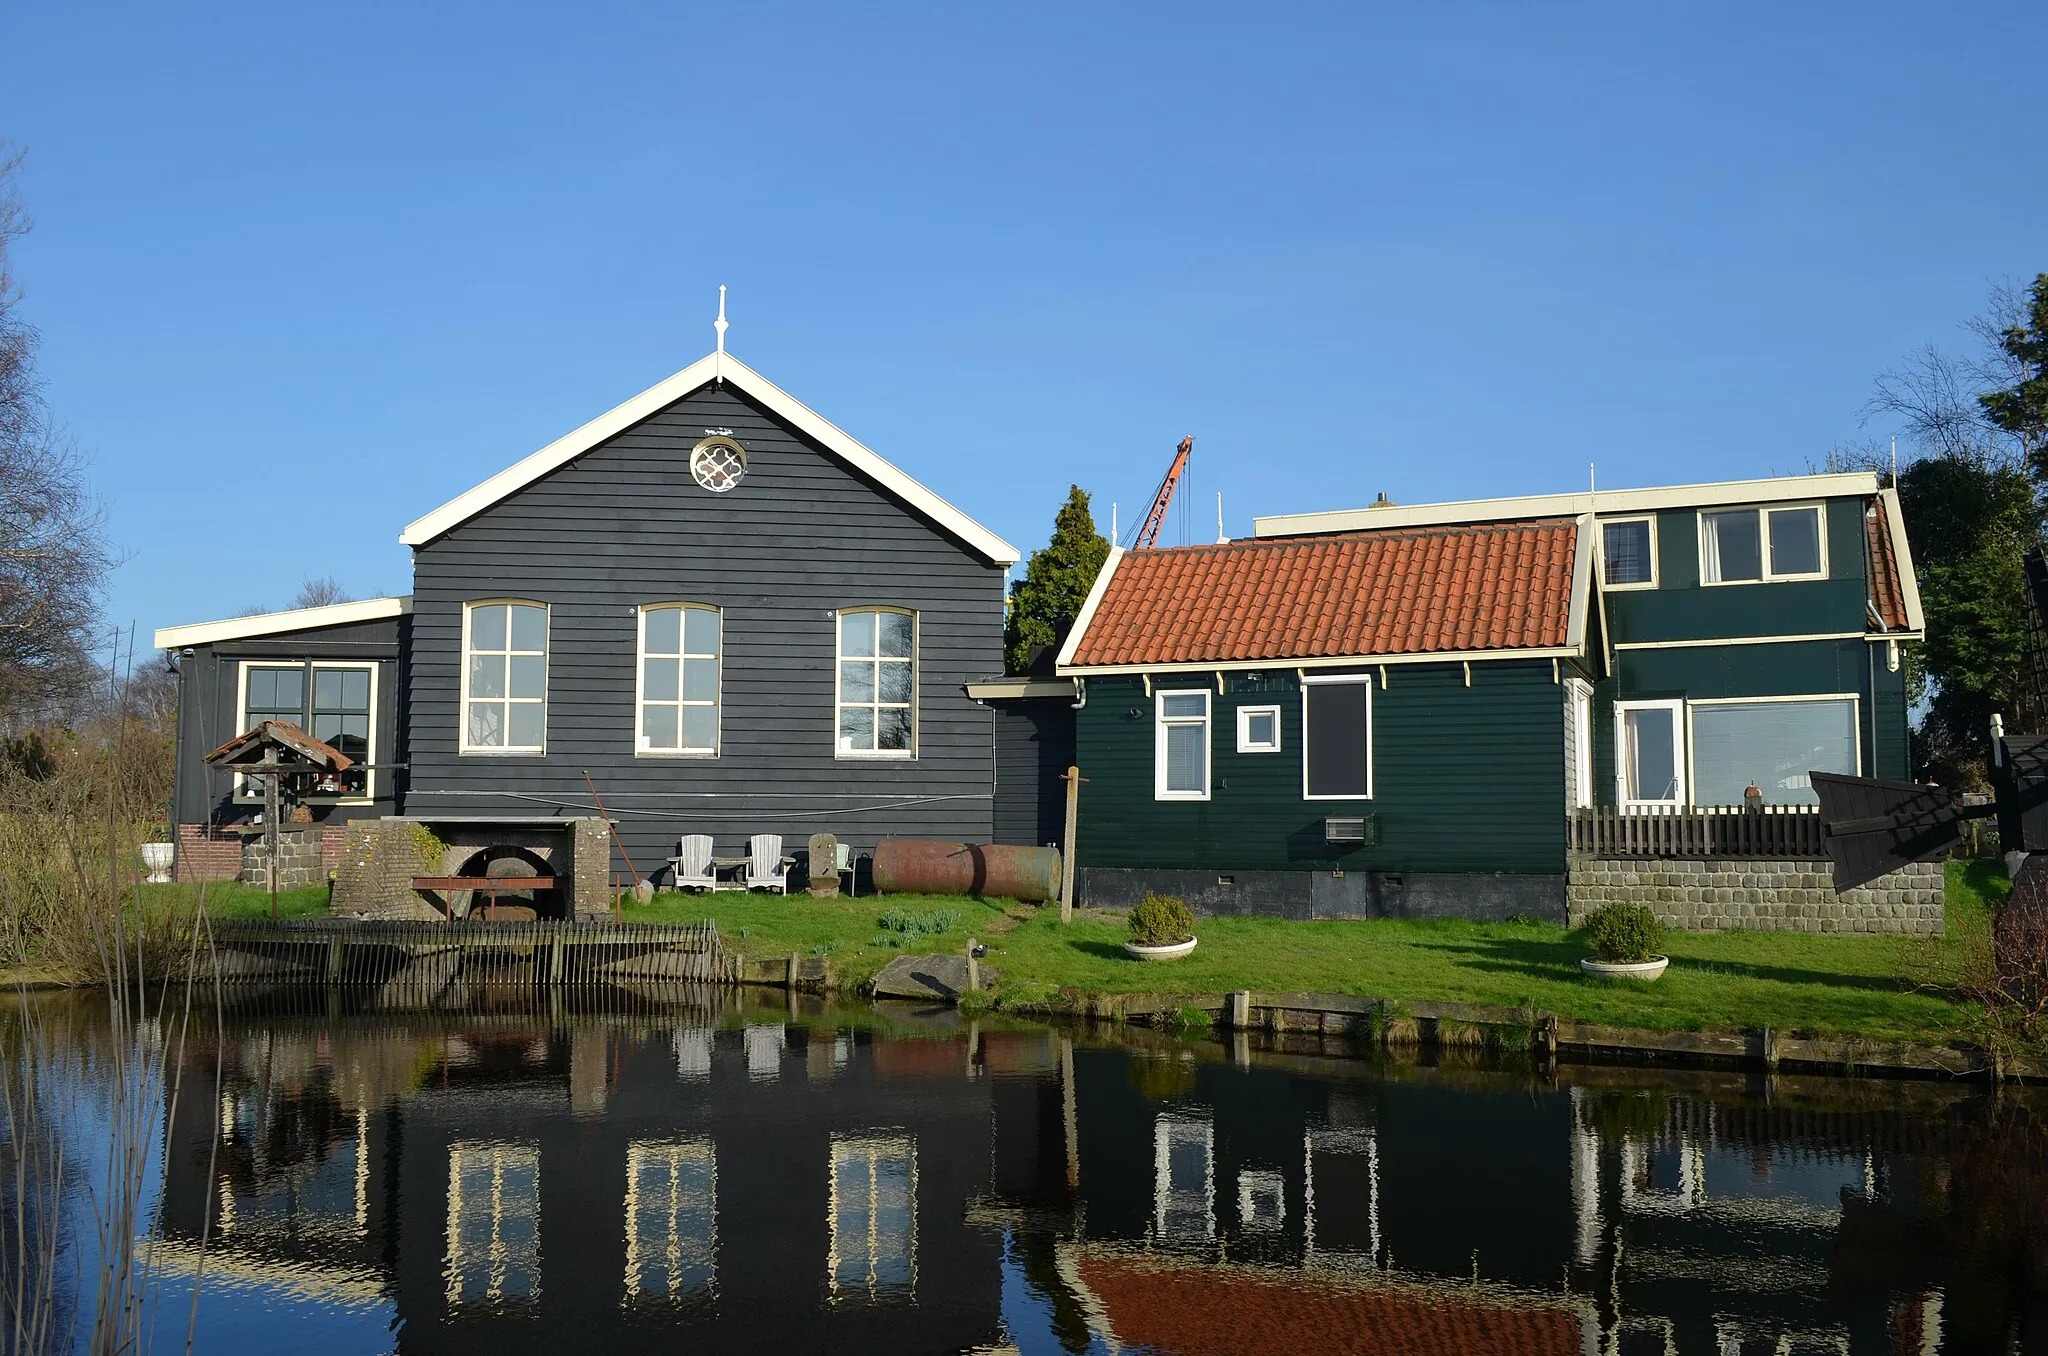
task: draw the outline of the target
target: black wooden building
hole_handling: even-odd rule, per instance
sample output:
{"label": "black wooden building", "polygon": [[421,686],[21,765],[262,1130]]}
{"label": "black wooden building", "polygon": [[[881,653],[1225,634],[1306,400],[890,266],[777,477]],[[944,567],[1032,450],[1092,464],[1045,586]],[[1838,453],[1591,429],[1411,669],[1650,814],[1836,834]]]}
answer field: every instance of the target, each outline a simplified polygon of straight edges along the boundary
{"label": "black wooden building", "polygon": [[[348,724],[376,732],[351,752],[372,766],[368,787],[308,798],[317,822],[368,814],[465,821],[579,817],[596,813],[586,771],[642,875],[654,875],[683,833],[711,833],[721,853],[738,853],[753,833],[779,832],[792,847],[824,830],[863,851],[888,834],[981,842],[997,840],[997,709],[968,695],[967,684],[1001,672],[1005,579],[1016,550],[734,358],[719,352],[699,361],[410,524],[400,539],[413,548],[414,589],[410,597],[159,630],[184,672],[176,809],[182,843],[251,816],[253,806],[198,760],[257,716],[296,709],[316,735],[339,726],[317,699],[369,699]],[[1023,801],[1004,836],[1042,843],[1037,764],[1003,778]],[[255,660],[303,670],[302,682],[266,675]],[[341,662],[368,664],[372,682],[337,677]]]}

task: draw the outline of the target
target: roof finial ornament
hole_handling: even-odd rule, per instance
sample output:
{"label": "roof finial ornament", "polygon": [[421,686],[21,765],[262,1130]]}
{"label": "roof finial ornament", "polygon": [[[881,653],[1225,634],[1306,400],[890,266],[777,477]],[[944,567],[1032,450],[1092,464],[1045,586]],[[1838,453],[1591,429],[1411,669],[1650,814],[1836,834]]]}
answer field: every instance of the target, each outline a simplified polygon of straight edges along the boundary
{"label": "roof finial ornament", "polygon": [[716,347],[715,378],[722,384],[722,369],[725,352],[725,337],[728,326],[726,315],[726,285],[720,284],[719,289],[719,309],[714,325],[717,338]]}

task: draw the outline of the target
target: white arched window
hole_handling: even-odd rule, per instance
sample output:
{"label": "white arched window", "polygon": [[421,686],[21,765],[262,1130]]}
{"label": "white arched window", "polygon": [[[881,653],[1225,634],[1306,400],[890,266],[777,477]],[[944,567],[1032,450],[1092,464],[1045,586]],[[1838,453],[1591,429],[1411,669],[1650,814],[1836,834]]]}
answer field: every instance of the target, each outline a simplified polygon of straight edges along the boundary
{"label": "white arched window", "polygon": [[916,613],[897,609],[869,608],[843,610],[838,617],[835,753],[842,757],[908,758],[915,754],[916,660]]}
{"label": "white arched window", "polygon": [[720,724],[720,659],[722,651],[721,614],[715,607],[691,604],[669,603],[642,606],[639,615],[639,647],[636,734],[636,751],[645,754],[715,755],[718,751]]}
{"label": "white arched window", "polygon": [[549,610],[546,604],[508,599],[465,603],[462,689],[461,751],[466,752],[508,753],[545,753],[547,664]]}

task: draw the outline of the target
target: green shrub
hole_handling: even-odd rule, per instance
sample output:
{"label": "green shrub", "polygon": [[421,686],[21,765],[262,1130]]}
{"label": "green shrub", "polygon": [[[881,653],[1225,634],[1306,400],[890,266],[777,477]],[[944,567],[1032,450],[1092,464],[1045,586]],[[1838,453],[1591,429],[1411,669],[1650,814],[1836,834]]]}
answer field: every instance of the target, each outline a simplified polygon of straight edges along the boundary
{"label": "green shrub", "polygon": [[1194,937],[1194,917],[1184,902],[1176,897],[1158,896],[1148,892],[1138,906],[1132,909],[1128,920],[1132,941],[1138,945],[1151,946],[1171,945],[1185,942]]}
{"label": "green shrub", "polygon": [[1616,903],[1601,907],[1591,914],[1585,926],[1586,936],[1599,960],[1612,963],[1646,961],[1660,953],[1663,942],[1663,928],[1649,907],[1639,903]]}

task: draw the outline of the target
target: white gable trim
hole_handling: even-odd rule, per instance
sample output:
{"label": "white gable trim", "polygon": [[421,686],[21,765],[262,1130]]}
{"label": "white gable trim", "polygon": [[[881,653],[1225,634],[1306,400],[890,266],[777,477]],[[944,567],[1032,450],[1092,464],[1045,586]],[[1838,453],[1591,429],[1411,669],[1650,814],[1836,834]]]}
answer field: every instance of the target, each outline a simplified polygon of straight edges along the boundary
{"label": "white gable trim", "polygon": [[400,543],[416,547],[427,543],[609,439],[718,378],[733,384],[845,462],[872,478],[993,563],[1008,566],[1020,558],[1016,549],[732,356],[709,355],[486,480],[474,488],[409,524],[401,535]]}
{"label": "white gable trim", "polygon": [[407,595],[278,612],[156,629],[152,642],[157,649],[170,649],[397,617],[412,612],[412,599]]}
{"label": "white gable trim", "polygon": [[1055,673],[1060,676],[1066,676],[1073,659],[1090,626],[1120,562],[1127,550],[1113,544],[1064,643],[1056,656]]}
{"label": "white gable trim", "polygon": [[1878,491],[1886,511],[1886,524],[1899,576],[1898,581],[1907,621],[1907,630],[1917,633],[1925,632],[1925,619],[1914,564],[1903,520],[1903,512],[1898,492],[1894,487]]}

